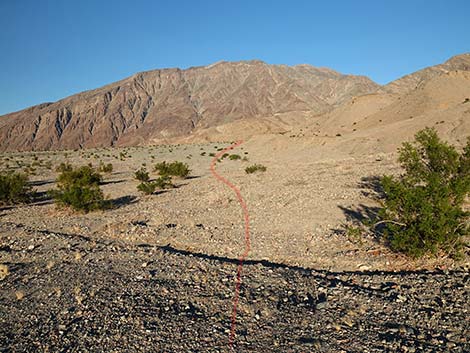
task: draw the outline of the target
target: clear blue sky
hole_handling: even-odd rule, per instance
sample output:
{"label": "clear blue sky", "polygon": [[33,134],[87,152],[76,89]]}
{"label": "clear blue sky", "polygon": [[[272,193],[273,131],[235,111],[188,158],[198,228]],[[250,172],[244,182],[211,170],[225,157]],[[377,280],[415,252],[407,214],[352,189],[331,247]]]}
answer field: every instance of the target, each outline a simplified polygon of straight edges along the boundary
{"label": "clear blue sky", "polygon": [[378,83],[385,83],[421,68],[440,63],[454,55],[470,51],[470,0],[363,0],[338,1],[290,0],[282,1],[240,0],[188,1],[94,0],[0,0],[0,115],[46,101],[54,101],[69,95],[119,80],[140,71],[169,67],[189,67],[209,64],[221,60],[231,61],[253,59],[260,59],[273,64],[294,64],[307,63],[316,66],[326,66],[344,73],[367,75]]}

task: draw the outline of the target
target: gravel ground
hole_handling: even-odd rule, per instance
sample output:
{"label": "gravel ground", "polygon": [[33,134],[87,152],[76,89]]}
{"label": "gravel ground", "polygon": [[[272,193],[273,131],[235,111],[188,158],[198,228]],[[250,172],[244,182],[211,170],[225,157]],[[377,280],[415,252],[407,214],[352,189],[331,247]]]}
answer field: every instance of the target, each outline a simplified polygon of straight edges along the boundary
{"label": "gravel ground", "polygon": [[[224,144],[148,147],[86,151],[4,154],[4,167],[19,169],[36,162],[37,175],[32,178],[39,197],[34,204],[0,208],[0,352],[227,352],[238,255],[244,244],[240,207],[231,191],[212,177],[209,171],[210,155],[220,149]],[[344,232],[344,224],[374,212],[374,177],[398,171],[393,154],[321,160],[310,147],[295,152],[282,150],[282,146],[256,149],[247,145],[234,152],[249,158],[249,162],[225,160],[218,165],[218,171],[239,187],[250,211],[252,248],[243,269],[234,352],[470,352],[469,253],[458,263],[449,258],[429,258],[415,262],[393,253],[374,238],[349,239]],[[114,163],[114,172],[106,176],[102,189],[115,205],[114,209],[86,214],[58,210],[44,194],[53,187],[56,173],[45,165],[49,162],[54,166],[67,160],[77,165],[100,161]],[[161,160],[182,160],[188,162],[193,172],[191,179],[177,181],[178,188],[145,198],[137,192],[133,172],[144,164],[148,167]],[[267,165],[266,173],[247,175],[243,169],[252,162]]]}
{"label": "gravel ground", "polygon": [[[252,245],[248,258],[254,260],[266,260],[298,266],[332,270],[407,270],[419,268],[456,267],[451,259],[426,259],[422,261],[411,261],[390,251],[375,239],[366,236],[352,239],[345,234],[345,226],[362,217],[369,217],[377,206],[370,197],[374,194],[374,177],[399,172],[394,155],[377,155],[318,160],[315,148],[309,147],[302,150],[282,152],[274,149],[254,147],[247,143],[232,152],[248,157],[249,161],[225,160],[217,165],[217,171],[238,187],[247,203],[250,219]],[[75,165],[106,163],[113,162],[114,172],[105,175],[104,193],[115,205],[115,209],[87,214],[73,213],[57,209],[51,201],[46,199],[35,204],[0,210],[0,221],[25,224],[33,229],[67,233],[77,233],[91,237],[107,237],[136,243],[143,242],[160,246],[169,244],[178,249],[234,258],[238,257],[243,244],[243,223],[240,207],[233,192],[210,174],[209,167],[212,158],[209,154],[217,152],[224,144],[146,147],[119,149],[8,154],[8,165],[24,164],[50,161],[54,167],[61,162],[68,161]],[[175,181],[178,188],[147,197],[138,192],[134,172],[144,164],[150,172],[154,163],[164,160],[178,160],[187,162],[192,170],[190,179]],[[37,175],[32,176],[36,190],[42,194],[53,187],[57,172],[37,166]],[[254,162],[268,166],[266,172],[247,175],[244,168]],[[462,263],[470,266],[470,255]]]}
{"label": "gravel ground", "polygon": [[[78,234],[40,232],[18,224],[2,223],[0,232],[9,236],[3,237],[0,250],[1,262],[8,267],[8,273],[0,283],[0,352],[229,352],[228,339],[237,260],[181,251],[173,248],[86,237]],[[234,351],[242,352],[470,352],[470,276],[468,271],[336,272],[314,270],[262,261],[247,261],[244,266]]]}

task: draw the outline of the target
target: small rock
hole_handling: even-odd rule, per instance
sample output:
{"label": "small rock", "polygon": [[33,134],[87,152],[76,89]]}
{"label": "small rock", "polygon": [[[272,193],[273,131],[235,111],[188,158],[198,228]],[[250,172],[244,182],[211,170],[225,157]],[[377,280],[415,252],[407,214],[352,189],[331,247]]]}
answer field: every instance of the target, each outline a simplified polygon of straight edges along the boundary
{"label": "small rock", "polygon": [[9,271],[9,267],[8,266],[4,264],[0,264],[0,280],[2,280],[6,278],[10,273]]}

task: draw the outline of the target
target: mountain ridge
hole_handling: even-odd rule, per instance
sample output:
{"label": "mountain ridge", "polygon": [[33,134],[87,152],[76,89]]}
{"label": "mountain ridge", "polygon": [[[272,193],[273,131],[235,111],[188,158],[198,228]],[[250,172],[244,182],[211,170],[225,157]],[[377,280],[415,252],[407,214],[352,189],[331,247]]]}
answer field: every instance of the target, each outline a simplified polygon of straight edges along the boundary
{"label": "mountain ridge", "polygon": [[[380,120],[392,122],[401,116],[400,99],[408,104],[407,110],[414,111],[410,104],[424,104],[425,98],[420,98],[420,88],[427,83],[443,75],[442,85],[446,86],[447,75],[453,71],[470,71],[470,53],[453,56],[443,63],[420,70],[381,86],[364,76],[343,74],[331,69],[302,64],[292,66],[268,64],[260,60],[229,62],[223,61],[204,66],[196,66],[185,69],[169,68],[144,71],[95,89],[81,92],[54,102],[43,103],[20,111],[0,116],[0,151],[66,149],[186,142],[199,139],[214,140],[218,136],[228,138],[239,135],[233,129],[245,129],[242,135],[247,137],[270,132],[284,133],[300,126],[316,124],[317,133],[348,129],[339,126],[351,120],[359,121],[380,111],[390,112],[393,116],[380,115]],[[430,102],[434,110],[439,108],[431,102],[440,101],[439,105],[455,104],[451,96],[435,87],[436,94],[443,94],[449,102],[441,101],[437,95]],[[363,106],[360,110],[353,107],[355,101]],[[405,98],[416,91],[412,99]],[[449,86],[447,91],[458,93]],[[466,93],[465,75],[463,88]]]}
{"label": "mountain ridge", "polygon": [[332,70],[305,65],[293,66],[271,65],[257,61],[225,62],[203,67],[194,67],[186,69],[172,68],[145,71],[99,88],[78,93],[51,103],[45,103],[0,117],[0,150],[23,150],[98,147],[139,144],[155,139],[165,139],[188,135],[197,128],[214,126],[240,119],[293,111],[310,111],[314,113],[322,113],[330,110],[353,94],[375,91],[378,85],[368,78],[350,75],[343,75]]}

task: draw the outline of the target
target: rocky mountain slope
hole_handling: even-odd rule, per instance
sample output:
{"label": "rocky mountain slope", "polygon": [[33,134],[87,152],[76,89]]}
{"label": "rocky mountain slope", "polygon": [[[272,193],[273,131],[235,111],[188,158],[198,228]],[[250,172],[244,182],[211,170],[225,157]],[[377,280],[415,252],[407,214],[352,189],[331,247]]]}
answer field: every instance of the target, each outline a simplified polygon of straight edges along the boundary
{"label": "rocky mountain slope", "polygon": [[278,153],[291,154],[291,158],[304,155],[296,149],[305,147],[316,146],[316,156],[323,155],[332,158],[339,153],[344,156],[358,156],[380,152],[393,152],[404,140],[411,139],[416,132],[427,126],[435,127],[443,138],[460,146],[470,134],[470,54],[464,54],[450,59],[445,63],[416,72],[381,87],[377,91],[352,97],[325,113],[319,114],[312,112],[297,112],[279,113],[272,116],[253,119],[243,119],[226,124],[196,131],[187,138],[178,141],[182,142],[221,141],[225,140],[244,139],[256,135],[261,144],[272,143],[283,146]]}
{"label": "rocky mountain slope", "polygon": [[196,67],[185,70],[175,69],[165,69],[139,73],[121,81],[93,90],[74,95],[54,103],[46,103],[0,117],[0,150],[41,150],[123,145],[132,145],[162,141],[179,136],[187,136],[196,130],[217,126],[244,118],[255,118],[290,112],[325,113],[354,96],[376,91],[379,86],[366,77],[344,75],[329,69],[300,65],[291,67],[283,65],[269,65],[260,61],[222,62],[204,67]]}
{"label": "rocky mountain slope", "polygon": [[381,90],[382,92],[400,94],[408,92],[418,87],[423,83],[446,72],[458,70],[465,71],[470,71],[470,53],[455,56],[446,61],[445,63],[429,67],[410,74],[396,80],[384,86]]}
{"label": "rocky mountain slope", "polygon": [[46,103],[0,117],[0,151],[61,149],[165,143],[223,141],[265,134],[315,138],[313,143],[319,145],[337,145],[340,150],[357,153],[394,150],[398,143],[426,126],[435,125],[448,139],[458,142],[470,133],[467,122],[469,113],[468,100],[470,96],[470,54],[463,54],[449,59],[445,63],[424,69],[403,77],[384,86],[380,86],[363,76],[344,75],[326,68],[316,68],[309,65],[269,65],[261,61],[221,62],[204,67],[196,67],[185,70],[169,69],[144,72],[98,89],[81,93],[53,103]]}

